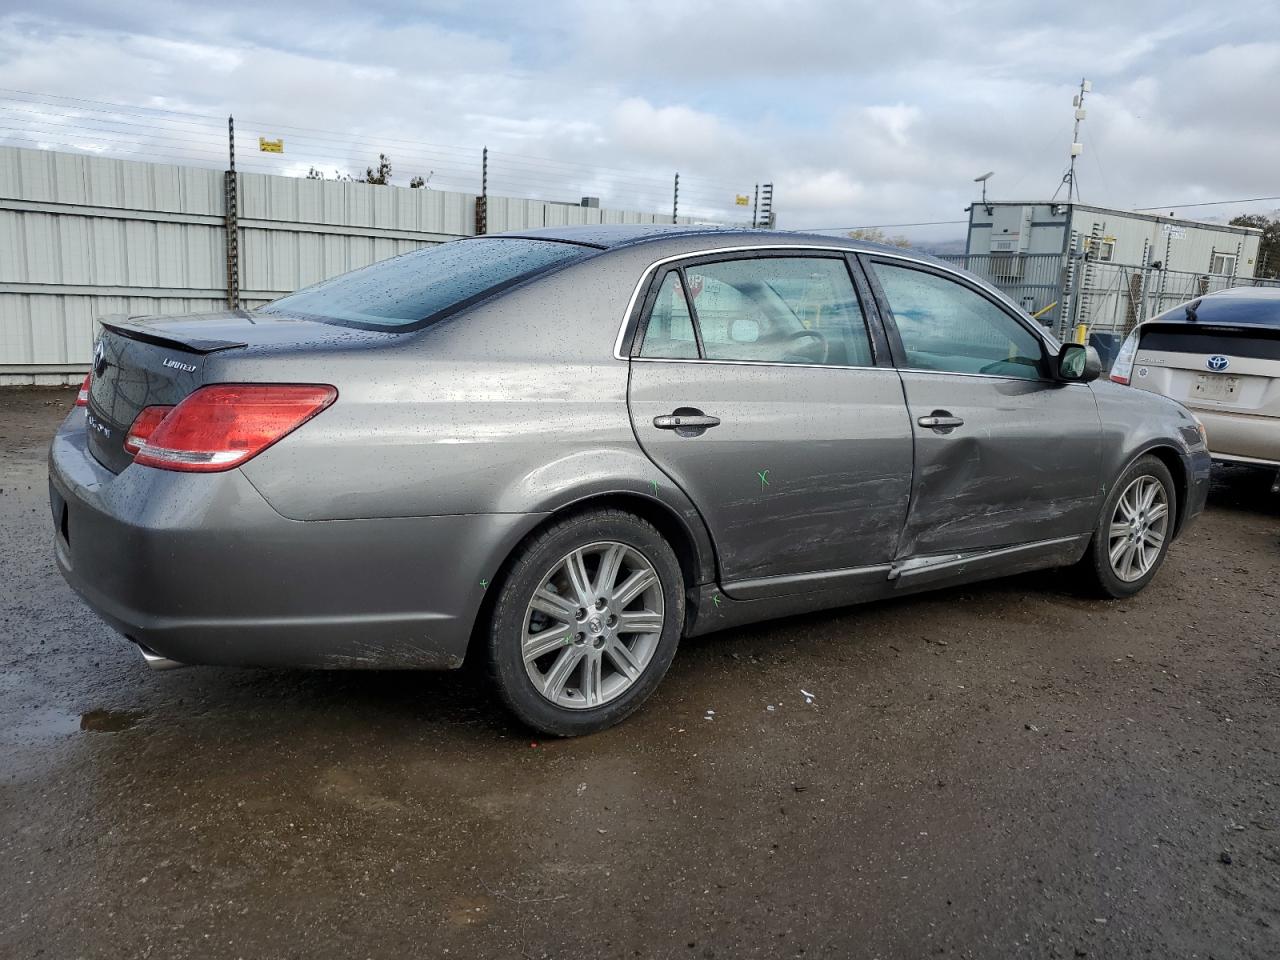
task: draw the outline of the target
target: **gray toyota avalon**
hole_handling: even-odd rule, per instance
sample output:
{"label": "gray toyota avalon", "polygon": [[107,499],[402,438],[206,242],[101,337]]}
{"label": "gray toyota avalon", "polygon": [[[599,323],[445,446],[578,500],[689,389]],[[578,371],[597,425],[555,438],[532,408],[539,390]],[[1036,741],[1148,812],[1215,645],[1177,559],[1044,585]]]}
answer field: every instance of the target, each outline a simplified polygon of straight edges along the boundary
{"label": "gray toyota avalon", "polygon": [[607,728],[641,706],[667,672],[681,638],[751,622],[1048,567],[1075,566],[1102,596],[1132,596],[1154,578],[1171,543],[1204,507],[1210,462],[1200,424],[1181,404],[1100,380],[1092,350],[1058,342],[992,286],[934,259],[877,245],[799,234],[648,227],[586,227],[464,239],[416,251],[319,284],[252,311],[105,322],[80,400],[51,445],[50,490],[58,565],[73,588],[156,667],[190,664],[446,670],[482,657],[504,702],[527,725],[565,736]]}

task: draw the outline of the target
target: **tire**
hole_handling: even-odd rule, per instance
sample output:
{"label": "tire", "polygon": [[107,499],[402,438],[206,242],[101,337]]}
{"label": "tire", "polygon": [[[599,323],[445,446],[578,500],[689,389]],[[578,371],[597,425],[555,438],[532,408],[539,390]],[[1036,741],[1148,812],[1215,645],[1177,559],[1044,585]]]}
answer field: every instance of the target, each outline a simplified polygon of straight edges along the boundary
{"label": "tire", "polygon": [[1118,599],[1135,595],[1148,585],[1162,566],[1169,547],[1177,516],[1176,493],[1171,474],[1165,464],[1155,456],[1145,455],[1134,462],[1117,478],[1104,504],[1088,550],[1081,562],[1081,569],[1090,588],[1103,596]]}
{"label": "tire", "polygon": [[573,736],[597,732],[618,723],[640,707],[662,680],[675,654],[682,633],[685,611],[684,583],[677,556],[655,527],[633,515],[617,509],[596,509],[559,520],[522,545],[500,586],[490,621],[488,657],[491,676],[505,705],[522,723],[546,735]]}

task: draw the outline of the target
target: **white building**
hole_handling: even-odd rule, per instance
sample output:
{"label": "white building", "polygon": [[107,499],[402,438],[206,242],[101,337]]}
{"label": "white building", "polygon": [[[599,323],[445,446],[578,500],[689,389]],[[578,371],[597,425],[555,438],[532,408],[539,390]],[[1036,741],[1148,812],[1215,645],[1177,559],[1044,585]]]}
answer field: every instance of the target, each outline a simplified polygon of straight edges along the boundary
{"label": "white building", "polygon": [[1073,203],[978,201],[970,205],[965,265],[1003,288],[1031,313],[1040,313],[1042,321],[1065,332],[1078,323],[1115,333],[1172,305],[1213,290],[1253,282],[1261,235],[1261,230]]}
{"label": "white building", "polygon": [[974,203],[969,209],[967,254],[1031,253],[1086,254],[1089,259],[1135,266],[1150,266],[1160,262],[1162,269],[1235,278],[1253,278],[1261,231],[1255,229],[1119,210],[1074,203],[1000,202]]}

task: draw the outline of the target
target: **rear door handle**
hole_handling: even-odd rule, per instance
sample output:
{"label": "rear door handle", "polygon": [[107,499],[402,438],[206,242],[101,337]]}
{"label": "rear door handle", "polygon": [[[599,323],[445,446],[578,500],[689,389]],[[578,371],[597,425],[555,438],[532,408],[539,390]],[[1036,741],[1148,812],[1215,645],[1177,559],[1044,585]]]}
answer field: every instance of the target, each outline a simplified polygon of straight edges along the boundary
{"label": "rear door handle", "polygon": [[918,418],[918,425],[929,428],[947,430],[958,427],[963,426],[964,420],[949,414],[945,411],[936,411],[931,415]]}
{"label": "rear door handle", "polygon": [[659,429],[665,429],[678,430],[683,428],[702,429],[717,426],[722,422],[718,417],[700,414],[674,414],[657,416],[653,420],[654,426]]}

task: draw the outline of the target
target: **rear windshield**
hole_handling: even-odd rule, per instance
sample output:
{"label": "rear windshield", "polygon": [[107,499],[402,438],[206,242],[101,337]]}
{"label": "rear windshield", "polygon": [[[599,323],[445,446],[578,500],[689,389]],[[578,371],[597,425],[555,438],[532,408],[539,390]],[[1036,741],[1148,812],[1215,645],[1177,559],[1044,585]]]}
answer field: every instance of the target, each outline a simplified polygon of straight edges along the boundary
{"label": "rear windshield", "polygon": [[1280,324],[1275,331],[1242,330],[1201,324],[1161,324],[1156,320],[1150,327],[1144,325],[1139,346],[1140,350],[1198,354],[1218,354],[1280,361]]}
{"label": "rear windshield", "polygon": [[1187,308],[1193,307],[1196,319],[1192,322],[1230,324],[1256,324],[1280,327],[1280,295],[1273,297],[1262,296],[1246,297],[1208,297],[1179,306],[1165,312],[1154,319],[1177,321],[1188,319]]}
{"label": "rear windshield", "polygon": [[481,238],[444,243],[385,260],[317,284],[281,298],[262,308],[263,312],[297,314],[341,324],[371,329],[386,329],[423,326],[513,284],[588,254],[589,248],[560,242],[512,238]]}

